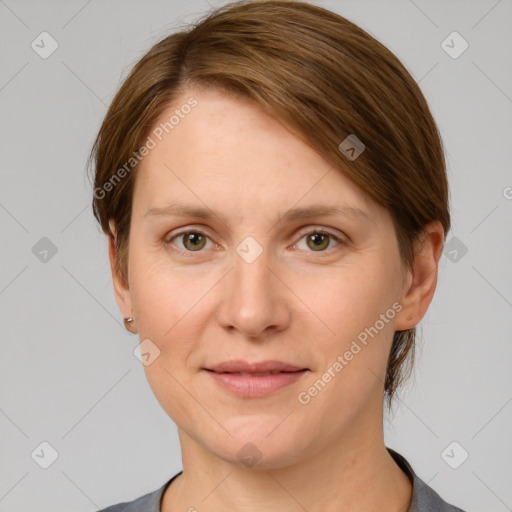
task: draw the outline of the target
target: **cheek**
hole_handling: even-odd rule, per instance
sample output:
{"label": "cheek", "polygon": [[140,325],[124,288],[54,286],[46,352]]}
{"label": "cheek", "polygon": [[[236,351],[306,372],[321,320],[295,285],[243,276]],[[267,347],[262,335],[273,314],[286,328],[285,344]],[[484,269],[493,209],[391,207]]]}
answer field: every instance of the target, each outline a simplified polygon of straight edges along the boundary
{"label": "cheek", "polygon": [[152,339],[161,340],[172,338],[178,327],[182,328],[184,319],[195,307],[202,297],[214,283],[214,275],[202,275],[191,268],[187,269],[186,266],[173,267],[165,257],[165,252],[161,248],[154,251],[135,251],[130,256],[130,271],[133,308],[138,320],[139,335]]}
{"label": "cheek", "polygon": [[[332,344],[333,340],[337,340],[336,348],[340,349],[362,332],[376,323],[392,306],[398,296],[393,269],[385,268],[378,259],[368,258],[367,262],[330,269],[314,277],[297,280],[294,287],[300,297],[329,329],[323,331],[328,335],[321,338],[325,340],[328,346]],[[394,310],[386,318],[385,327],[378,323],[379,330],[386,331],[392,330]]]}
{"label": "cheek", "polygon": [[155,345],[157,356],[152,363],[144,367],[147,380],[156,398],[164,410],[180,425],[191,415],[190,407],[191,399],[187,391],[191,389],[189,382],[190,375],[185,371],[197,347],[197,341],[204,326],[204,319],[201,314],[201,298],[214,283],[203,283],[201,279],[183,275],[179,270],[175,272],[153,263],[147,258],[145,265],[142,257],[136,262],[134,258],[134,276],[133,285],[134,311],[137,315],[139,336],[141,341],[148,339]]}
{"label": "cheek", "polygon": [[310,380],[309,385],[322,380],[316,387],[323,390],[323,381],[329,389],[315,400],[318,407],[322,402],[336,404],[346,411],[356,410],[366,402],[384,383],[386,367],[394,331],[394,319],[400,305],[395,301],[398,296],[395,271],[382,263],[381,258],[368,258],[364,265],[353,265],[335,269],[318,279],[302,282],[310,286],[303,286],[299,292],[307,304],[311,304],[324,324],[331,330],[323,330],[328,334],[315,338],[315,345],[321,360],[318,371]]}

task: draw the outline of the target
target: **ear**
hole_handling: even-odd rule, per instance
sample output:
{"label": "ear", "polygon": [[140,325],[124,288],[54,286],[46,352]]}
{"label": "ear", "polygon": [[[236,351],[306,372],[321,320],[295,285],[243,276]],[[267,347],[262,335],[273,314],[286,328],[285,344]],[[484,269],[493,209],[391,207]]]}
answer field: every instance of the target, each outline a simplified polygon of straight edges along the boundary
{"label": "ear", "polygon": [[395,330],[406,330],[416,326],[424,316],[429,306],[436,288],[438,271],[438,264],[442,251],[444,239],[444,230],[442,224],[438,221],[434,221],[425,227],[415,247],[415,254],[412,269],[408,270],[404,282],[403,292],[400,302],[403,308],[395,317]]}
{"label": "ear", "polygon": [[115,223],[113,219],[109,219],[109,223],[110,229],[114,236],[109,236],[109,257],[113,283],[116,301],[121,312],[124,318],[130,317],[132,313],[132,303],[129,288],[122,277],[117,266],[117,256],[116,243],[117,233]]}

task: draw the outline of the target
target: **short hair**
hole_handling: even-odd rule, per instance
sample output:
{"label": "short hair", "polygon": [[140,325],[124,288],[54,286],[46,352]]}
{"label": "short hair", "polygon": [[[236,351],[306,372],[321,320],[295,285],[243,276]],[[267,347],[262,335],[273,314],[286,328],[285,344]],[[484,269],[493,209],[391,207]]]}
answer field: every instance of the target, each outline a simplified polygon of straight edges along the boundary
{"label": "short hair", "polygon": [[[135,152],[142,146],[158,117],[189,87],[216,88],[251,101],[280,122],[389,211],[392,217],[404,268],[411,268],[419,235],[430,221],[440,221],[446,234],[450,227],[446,168],[441,136],[420,88],[396,56],[368,33],[340,15],[303,1],[234,1],[208,13],[197,22],[164,38],[152,47],[132,69],[112,101],[93,146],[89,159],[95,167],[93,211],[104,233],[113,238],[108,219],[114,219],[117,228],[115,272],[128,284],[128,249],[133,193],[138,161],[133,161]],[[384,389],[389,407],[396,390],[410,373],[414,358],[416,328],[395,332],[387,366]],[[340,144],[351,134],[364,144],[364,151],[354,160],[340,149]],[[134,170],[119,174],[129,160]]]}

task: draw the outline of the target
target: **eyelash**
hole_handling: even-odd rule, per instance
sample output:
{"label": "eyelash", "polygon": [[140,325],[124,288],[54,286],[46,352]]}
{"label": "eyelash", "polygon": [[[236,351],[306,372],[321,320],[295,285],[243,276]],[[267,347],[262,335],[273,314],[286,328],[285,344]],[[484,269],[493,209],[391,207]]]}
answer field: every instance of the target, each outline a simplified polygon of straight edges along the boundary
{"label": "eyelash", "polygon": [[[307,232],[303,233],[299,239],[299,241],[306,237],[314,234],[318,234],[328,236],[338,244],[333,248],[329,248],[322,251],[305,251],[308,252],[315,253],[316,252],[322,254],[328,253],[340,245],[346,244],[341,238],[330,232],[320,228],[316,229],[313,229]],[[201,235],[213,242],[208,234],[199,229],[188,229],[174,234],[170,237],[166,237],[164,241],[166,246],[170,245],[174,239],[178,238],[181,236],[192,233]],[[195,252],[199,253],[204,252],[203,250],[195,251],[190,251],[174,246],[173,250],[187,257],[193,256]]]}

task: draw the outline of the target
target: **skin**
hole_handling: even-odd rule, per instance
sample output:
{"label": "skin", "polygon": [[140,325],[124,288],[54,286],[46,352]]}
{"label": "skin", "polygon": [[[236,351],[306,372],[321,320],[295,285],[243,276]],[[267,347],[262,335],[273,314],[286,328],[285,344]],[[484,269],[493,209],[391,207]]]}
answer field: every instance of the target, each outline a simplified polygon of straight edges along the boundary
{"label": "skin", "polygon": [[[116,274],[114,241],[110,241],[110,258],[116,299],[123,316],[135,318],[131,330],[158,347],[160,354],[144,371],[158,402],[178,426],[184,471],[164,493],[162,510],[255,511],[406,511],[411,500],[411,483],[385,449],[383,433],[383,403],[386,366],[394,331],[412,328],[423,318],[433,296],[444,235],[440,222],[427,225],[411,271],[403,267],[391,215],[284,126],[251,103],[218,90],[189,90],[177,99],[156,124],[169,118],[176,105],[182,105],[193,94],[199,104],[140,163],[134,190],[129,249],[128,286]],[[219,387],[202,368],[231,359],[254,361],[276,359],[310,369],[299,381],[262,398],[240,398]],[[306,406],[296,398],[322,376],[365,328],[371,326],[397,302],[402,308]],[[291,220],[280,219],[289,209],[317,204],[359,208],[365,215],[334,214]],[[212,218],[144,215],[151,208],[164,207],[173,202],[207,208],[219,215]],[[235,250],[248,235],[255,239],[264,252],[254,261],[248,264]],[[236,454],[250,441],[262,456],[252,468],[243,463]],[[198,251],[191,250],[184,236],[176,236],[178,230],[205,234]],[[306,237],[321,230],[331,233],[317,248]]]}

